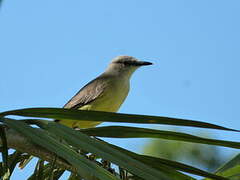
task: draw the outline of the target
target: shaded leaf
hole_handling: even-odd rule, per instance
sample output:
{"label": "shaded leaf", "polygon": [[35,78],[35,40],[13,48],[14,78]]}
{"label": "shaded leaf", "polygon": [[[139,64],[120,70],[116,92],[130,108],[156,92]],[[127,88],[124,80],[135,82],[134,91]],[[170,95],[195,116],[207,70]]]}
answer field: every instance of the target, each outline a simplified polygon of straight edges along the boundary
{"label": "shaded leaf", "polygon": [[56,158],[58,157],[54,156],[54,159],[52,163],[50,163],[51,167],[50,165],[49,175],[51,180],[54,179],[54,171],[56,164]]}
{"label": "shaded leaf", "polygon": [[[8,165],[9,171],[8,169],[9,174],[8,174],[7,178],[10,178],[17,164],[18,163],[24,159],[27,158],[24,154],[23,156],[22,153],[18,151],[15,151],[15,152],[9,155],[8,156]],[[0,177],[1,177],[5,176],[3,175],[3,171],[2,164],[4,163],[0,163],[1,167],[1,172]]]}
{"label": "shaded leaf", "polygon": [[115,113],[98,111],[90,111],[78,110],[59,108],[30,108],[26,109],[22,109],[10,111],[8,111],[0,113],[0,117],[2,116],[11,115],[15,115],[31,117],[40,117],[57,119],[66,120],[78,120],[91,121],[110,122],[114,122],[137,123],[160,124],[162,124],[182,126],[187,126],[203,128],[208,128],[213,129],[233,131],[240,132],[239,130],[237,130],[216,125],[209,123],[202,122],[198,121],[182,119],[157,116],[138,115],[130,114]]}
{"label": "shaded leaf", "polygon": [[28,177],[28,180],[44,180],[43,176],[44,166],[44,160],[40,159],[39,159],[36,166],[34,171],[33,176],[32,175],[29,179]]}
{"label": "shaded leaf", "polygon": [[[215,172],[217,173],[215,174],[220,175],[226,177],[231,180],[239,180],[240,178],[240,154],[239,154],[236,156],[231,160],[225,164]],[[209,179],[204,179],[207,180]]]}
{"label": "shaded leaf", "polygon": [[218,180],[227,180],[226,178],[210,173],[194,167],[175,161],[168,160],[166,159],[153,157],[144,155],[140,155],[127,150],[117,146],[104,142],[105,143],[116,149],[121,151],[145,163],[150,165],[155,168],[161,168],[161,165],[165,165],[174,169],[193,174],[205,177],[207,177]]}
{"label": "shaded leaf", "polygon": [[3,160],[2,167],[2,171],[1,173],[3,174],[3,178],[1,179],[7,180],[9,179],[11,174],[8,166],[8,149],[6,136],[5,132],[5,128],[1,126],[0,127],[0,134],[2,146],[1,145],[2,159]]}
{"label": "shaded leaf", "polygon": [[81,180],[83,178],[78,175],[79,174],[72,173],[68,178],[68,180]]}
{"label": "shaded leaf", "polygon": [[60,157],[61,157],[66,160],[75,167],[78,173],[82,176],[87,179],[92,179],[93,176],[99,177],[99,179],[103,179],[116,180],[118,179],[113,175],[104,169],[98,166],[94,163],[83,157],[75,152],[64,144],[54,139],[45,132],[42,130],[37,129],[29,126],[23,122],[20,122],[15,120],[5,119],[4,121],[7,125],[20,133],[25,136],[30,140],[35,143],[55,153]]}
{"label": "shaded leaf", "polygon": [[25,159],[26,157],[27,156],[22,156],[22,153],[18,151],[15,151],[14,153],[9,156],[9,161],[8,159],[10,172],[11,173],[11,175],[14,170],[17,164],[18,163]]}
{"label": "shaded leaf", "polygon": [[162,179],[170,179],[167,175],[162,173],[162,172],[145,165],[145,164],[135,160],[127,155],[101,143],[101,142],[94,139],[80,132],[78,132],[72,129],[60,124],[56,123],[49,123],[43,128],[57,135],[62,138],[70,144],[80,149],[82,149],[95,154],[124,168],[130,172],[139,176],[145,179],[157,180]]}
{"label": "shaded leaf", "polygon": [[210,177],[217,180],[227,180],[226,178],[213,174],[191,166],[181,163],[175,161],[167,160],[167,159],[151,157],[152,156],[139,155],[140,157],[144,159],[145,162],[158,164],[165,164],[165,165],[176,169],[177,170],[184,172],[201,176],[206,177]]}
{"label": "shaded leaf", "polygon": [[178,132],[160,130],[156,130],[143,128],[130,127],[122,126],[110,126],[106,127],[100,127],[85,129],[81,129],[80,131],[87,134],[91,136],[105,137],[120,138],[160,138],[164,139],[173,140],[183,141],[197,143],[213,145],[216,145],[228,147],[240,149],[240,142],[226,141],[213,139],[205,138],[200,137],[184,133]]}
{"label": "shaded leaf", "polygon": [[[45,165],[44,165],[43,169],[42,174],[44,180],[57,180],[61,177],[65,170],[57,168],[53,170],[53,175],[52,172],[52,165],[53,164],[49,163]],[[36,175],[34,172],[28,179],[29,180],[34,180],[34,179]]]}
{"label": "shaded leaf", "polygon": [[237,155],[232,159],[228,162],[226,163],[216,171],[216,173],[220,173],[226,171],[226,170],[236,166],[236,165],[240,165],[240,154]]}
{"label": "shaded leaf", "polygon": [[29,156],[29,157],[23,160],[19,163],[19,168],[21,169],[25,168],[28,163],[33,159],[33,156]]}

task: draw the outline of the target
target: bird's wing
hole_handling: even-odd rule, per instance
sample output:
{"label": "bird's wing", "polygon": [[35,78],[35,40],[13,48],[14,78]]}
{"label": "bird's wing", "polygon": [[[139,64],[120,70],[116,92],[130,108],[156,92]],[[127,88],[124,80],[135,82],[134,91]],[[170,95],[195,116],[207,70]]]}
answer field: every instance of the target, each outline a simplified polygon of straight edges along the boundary
{"label": "bird's wing", "polygon": [[79,92],[74,96],[65,104],[63,108],[72,109],[78,109],[83,106],[88,104],[95,100],[96,98],[100,97],[103,93],[107,83],[107,80],[104,80],[104,77],[101,77],[101,79],[97,78],[91,81],[82,88],[81,88]]}

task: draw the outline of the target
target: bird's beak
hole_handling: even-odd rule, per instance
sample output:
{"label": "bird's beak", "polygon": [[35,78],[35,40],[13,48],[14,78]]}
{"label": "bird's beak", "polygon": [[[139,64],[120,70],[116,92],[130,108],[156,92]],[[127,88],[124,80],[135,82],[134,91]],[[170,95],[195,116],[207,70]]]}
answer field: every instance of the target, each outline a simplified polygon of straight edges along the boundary
{"label": "bird's beak", "polygon": [[143,61],[138,61],[136,65],[141,66],[152,65],[154,63]]}

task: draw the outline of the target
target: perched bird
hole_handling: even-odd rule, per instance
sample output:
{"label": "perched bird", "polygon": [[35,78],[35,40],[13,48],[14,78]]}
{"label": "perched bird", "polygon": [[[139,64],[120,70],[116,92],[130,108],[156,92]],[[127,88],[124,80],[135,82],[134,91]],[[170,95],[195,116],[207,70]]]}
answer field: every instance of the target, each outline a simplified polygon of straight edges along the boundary
{"label": "perched bird", "polygon": [[[113,112],[117,112],[127,96],[129,91],[130,85],[130,78],[135,70],[142,66],[150,65],[153,63],[142,61],[140,61],[133,57],[129,56],[119,56],[114,58],[105,71],[99,76],[87,84],[74,96],[65,104],[63,108],[71,109],[86,110],[100,111]],[[102,122],[81,121],[67,120],[54,120],[64,125],[74,128],[87,128],[94,127]]]}

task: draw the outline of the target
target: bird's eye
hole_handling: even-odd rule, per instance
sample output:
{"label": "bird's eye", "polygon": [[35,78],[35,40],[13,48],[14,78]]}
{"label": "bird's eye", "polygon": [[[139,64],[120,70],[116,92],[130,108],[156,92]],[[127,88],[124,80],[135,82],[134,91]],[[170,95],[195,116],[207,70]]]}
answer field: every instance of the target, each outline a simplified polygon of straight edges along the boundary
{"label": "bird's eye", "polygon": [[126,66],[134,66],[136,64],[134,62],[130,61],[116,61],[118,62],[114,62],[117,63],[122,64]]}
{"label": "bird's eye", "polygon": [[127,61],[118,61],[116,63],[125,65],[129,65],[131,64]]}
{"label": "bird's eye", "polygon": [[129,65],[131,64],[127,61],[123,62],[124,65]]}
{"label": "bird's eye", "polygon": [[137,66],[138,64],[134,61],[127,61],[123,62],[125,64],[123,65],[130,66]]}

